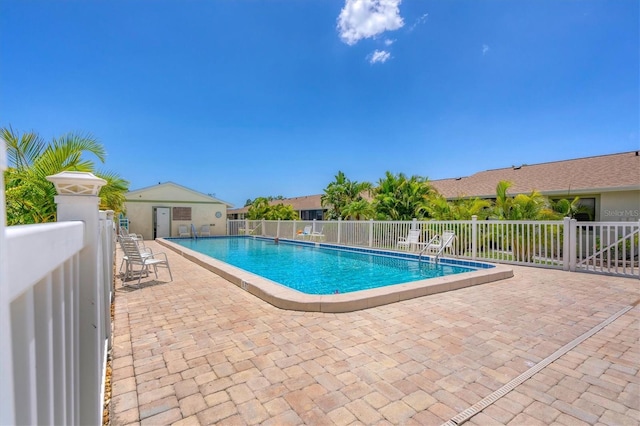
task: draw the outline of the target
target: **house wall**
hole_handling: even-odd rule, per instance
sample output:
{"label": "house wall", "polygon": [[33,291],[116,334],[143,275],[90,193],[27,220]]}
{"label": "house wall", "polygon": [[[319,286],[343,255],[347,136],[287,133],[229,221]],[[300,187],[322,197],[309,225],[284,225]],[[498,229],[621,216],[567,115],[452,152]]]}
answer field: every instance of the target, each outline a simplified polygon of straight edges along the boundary
{"label": "house wall", "polygon": [[[144,235],[144,239],[153,239],[154,231],[153,226],[153,215],[154,207],[167,207],[171,209],[171,236],[178,236],[178,225],[186,225],[190,228],[191,224],[194,224],[199,233],[200,226],[206,224],[210,225],[211,235],[226,235],[226,206],[223,204],[209,204],[168,201],[160,201],[156,200],[151,202],[142,202],[138,201],[125,203],[130,226],[130,232]],[[191,221],[173,219],[173,207],[191,207]],[[216,218],[216,212],[220,212],[220,218]]]}
{"label": "house wall", "polygon": [[[134,191],[128,195],[125,204],[127,217],[130,224],[130,232],[140,234],[146,239],[154,239],[154,207],[170,207],[170,228],[171,236],[178,236],[178,225],[186,225],[190,228],[192,223],[199,233],[200,227],[205,224],[210,225],[211,235],[226,235],[227,205],[210,197],[177,185],[169,184],[164,184],[142,190]],[[173,207],[191,207],[191,220],[174,220]],[[218,212],[220,217],[215,217]]]}
{"label": "house wall", "polygon": [[163,200],[168,200],[176,202],[192,202],[196,201],[207,202],[211,202],[211,198],[193,191],[187,190],[183,187],[169,184],[167,185],[160,185],[146,189],[142,191],[136,191],[131,196],[140,201]]}
{"label": "house wall", "polygon": [[[153,207],[169,207],[171,218],[171,237],[178,237],[178,225],[187,225],[190,229],[192,223],[196,228],[200,232],[200,226],[207,224],[211,226],[211,235],[226,235],[226,209],[224,204],[199,204],[183,202],[160,201],[148,202],[141,202],[126,202],[127,216],[129,220],[129,231],[138,234],[142,234],[145,240],[149,239],[153,239]],[[191,220],[173,220],[173,207],[191,207]],[[220,212],[220,217],[216,218],[216,212]]]}
{"label": "house wall", "polygon": [[620,191],[618,192],[605,192],[600,194],[600,202],[599,217],[597,220],[609,222],[610,221],[636,221],[640,220],[640,191]]}

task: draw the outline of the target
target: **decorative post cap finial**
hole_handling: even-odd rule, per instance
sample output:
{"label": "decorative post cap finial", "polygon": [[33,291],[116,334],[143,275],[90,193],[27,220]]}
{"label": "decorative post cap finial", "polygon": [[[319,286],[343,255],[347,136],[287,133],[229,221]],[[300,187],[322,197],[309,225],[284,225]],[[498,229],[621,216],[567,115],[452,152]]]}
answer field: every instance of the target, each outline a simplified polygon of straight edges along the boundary
{"label": "decorative post cap finial", "polygon": [[59,195],[80,195],[97,196],[101,187],[107,184],[106,180],[97,177],[93,174],[88,172],[68,171],[64,171],[51,176],[47,176],[46,179],[53,183]]}

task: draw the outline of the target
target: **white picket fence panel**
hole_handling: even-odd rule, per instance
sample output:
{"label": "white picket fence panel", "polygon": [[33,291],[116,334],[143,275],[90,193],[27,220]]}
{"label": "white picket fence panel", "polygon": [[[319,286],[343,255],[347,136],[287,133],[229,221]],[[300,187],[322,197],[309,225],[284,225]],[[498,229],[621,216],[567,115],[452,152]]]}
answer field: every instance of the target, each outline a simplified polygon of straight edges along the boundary
{"label": "white picket fence panel", "polygon": [[[112,212],[98,212],[97,197],[79,196],[78,220],[44,224],[15,226],[7,227],[2,171],[7,167],[4,142],[0,141],[0,300],[0,367],[4,378],[0,381],[0,424],[50,424],[62,425],[101,424],[106,364],[111,335],[110,307],[113,295],[114,228]],[[74,207],[67,205],[66,216],[73,215]]]}

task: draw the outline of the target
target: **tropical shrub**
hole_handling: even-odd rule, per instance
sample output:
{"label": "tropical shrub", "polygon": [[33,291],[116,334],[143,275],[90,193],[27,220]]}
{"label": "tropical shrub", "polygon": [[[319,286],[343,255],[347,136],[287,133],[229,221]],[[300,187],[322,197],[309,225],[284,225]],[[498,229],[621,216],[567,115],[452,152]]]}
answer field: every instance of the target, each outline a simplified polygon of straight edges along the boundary
{"label": "tropical shrub", "polygon": [[117,213],[124,211],[124,195],[128,188],[128,182],[114,173],[96,171],[94,162],[86,158],[84,154],[92,154],[101,162],[105,161],[106,153],[103,146],[90,134],[68,133],[47,143],[37,133],[31,132],[19,134],[9,127],[0,130],[0,135],[7,143],[8,169],[5,173],[5,189],[7,213],[7,221],[9,225],[49,222],[56,220],[56,206],[54,200],[56,194],[54,185],[45,178],[63,171],[74,171],[91,172],[108,182],[100,191],[100,208],[113,210]]}

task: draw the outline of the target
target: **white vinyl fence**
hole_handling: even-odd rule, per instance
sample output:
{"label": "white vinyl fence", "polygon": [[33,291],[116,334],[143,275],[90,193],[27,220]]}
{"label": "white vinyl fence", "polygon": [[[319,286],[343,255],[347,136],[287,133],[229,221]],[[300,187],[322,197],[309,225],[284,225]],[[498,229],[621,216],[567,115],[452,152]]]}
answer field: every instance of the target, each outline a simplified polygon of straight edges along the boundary
{"label": "white vinyl fence", "polygon": [[[87,176],[81,176],[82,180],[75,185],[86,195],[75,195],[67,191],[56,197],[59,223],[6,227],[4,190],[0,191],[0,305],[0,367],[3,377],[0,381],[0,424],[101,425],[106,359],[111,329],[110,305],[112,298],[114,238],[113,213],[98,211],[98,196],[87,194]],[[0,146],[0,169],[5,170],[4,146]],[[0,170],[0,185],[4,186]]]}
{"label": "white vinyl fence", "polygon": [[[321,242],[331,244],[396,250],[400,239],[406,237],[411,229],[421,230],[420,242],[427,242],[433,237],[447,231],[455,232],[456,237],[451,247],[444,252],[445,256],[502,263],[599,273],[640,278],[640,270],[638,261],[640,222],[579,222],[567,218],[559,221],[523,221],[489,220],[480,221],[475,218],[471,220],[455,221],[373,221],[280,221],[258,220],[228,220],[227,235],[250,235],[286,239]],[[300,233],[309,225],[313,231],[310,237]],[[420,245],[408,250],[420,251]]]}

